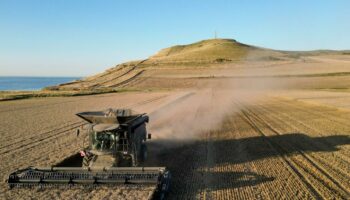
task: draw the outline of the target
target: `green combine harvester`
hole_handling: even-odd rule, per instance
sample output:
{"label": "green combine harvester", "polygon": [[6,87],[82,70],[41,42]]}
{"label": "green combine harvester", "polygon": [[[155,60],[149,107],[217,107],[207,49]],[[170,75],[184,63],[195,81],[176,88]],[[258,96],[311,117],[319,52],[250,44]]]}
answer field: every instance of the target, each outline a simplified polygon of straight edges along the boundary
{"label": "green combine harvester", "polygon": [[[89,112],[76,113],[78,116],[88,122],[89,147],[80,152],[81,166],[77,167],[66,166],[44,167],[31,167],[11,173],[9,177],[8,182],[10,188],[39,186],[40,187],[58,187],[62,186],[66,188],[76,186],[93,187],[101,185],[105,185],[113,186],[118,184],[127,185],[151,185],[155,186],[154,199],[164,199],[169,189],[171,174],[165,167],[137,167],[147,159],[147,139],[151,139],[151,134],[148,134],[146,128],[149,118],[146,114],[138,114],[130,109],[109,109],[105,111]],[[81,132],[78,128],[77,135]]]}

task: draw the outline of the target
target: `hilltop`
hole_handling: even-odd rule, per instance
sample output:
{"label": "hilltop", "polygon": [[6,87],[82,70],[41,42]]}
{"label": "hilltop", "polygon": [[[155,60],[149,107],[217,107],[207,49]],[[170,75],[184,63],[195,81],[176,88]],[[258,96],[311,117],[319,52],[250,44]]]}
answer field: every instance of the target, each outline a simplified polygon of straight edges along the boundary
{"label": "hilltop", "polygon": [[241,59],[246,56],[248,52],[254,50],[258,50],[258,48],[240,43],[235,40],[231,39],[209,39],[186,45],[178,45],[163,49],[154,55],[150,57],[150,61],[169,61],[167,62],[176,61],[198,61],[202,60],[209,61],[236,61]]}
{"label": "hilltop", "polygon": [[173,65],[179,63],[188,63],[192,65],[200,63],[201,64],[205,64],[242,61],[254,59],[268,59],[272,56],[277,56],[275,57],[286,55],[280,52],[264,48],[257,47],[241,43],[233,39],[209,39],[207,40],[203,40],[195,43],[184,45],[178,45],[163,49],[158,52],[154,55],[147,59],[147,61],[143,64],[160,64]]}

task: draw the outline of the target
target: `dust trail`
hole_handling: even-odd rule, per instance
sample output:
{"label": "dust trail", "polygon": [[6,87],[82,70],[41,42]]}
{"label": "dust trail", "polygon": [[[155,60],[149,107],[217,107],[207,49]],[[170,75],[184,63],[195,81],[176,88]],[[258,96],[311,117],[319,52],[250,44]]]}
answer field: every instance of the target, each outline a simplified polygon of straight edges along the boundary
{"label": "dust trail", "polygon": [[[151,117],[150,131],[152,132],[155,139],[176,139],[186,141],[200,137],[202,133],[205,133],[218,127],[225,117],[225,116],[239,111],[239,109],[234,106],[233,102],[238,99],[241,103],[246,104],[253,103],[262,99],[269,93],[277,89],[282,89],[287,86],[279,80],[270,77],[256,78],[248,78],[254,69],[249,69],[249,66],[244,72],[245,78],[210,78],[205,80],[201,80],[197,86],[193,95],[183,100],[161,110],[158,114]],[[241,64],[248,66],[249,62]]]}
{"label": "dust trail", "polygon": [[238,111],[238,108],[234,107],[233,100],[238,99],[244,103],[252,103],[262,98],[266,94],[267,90],[258,83],[259,89],[253,89],[251,87],[256,85],[250,80],[227,80],[223,81],[217,81],[206,83],[191,96],[173,105],[163,109],[156,115],[150,116],[152,121],[150,129],[156,139],[174,139],[185,140],[196,139],[201,134],[218,127],[225,117],[227,115]]}

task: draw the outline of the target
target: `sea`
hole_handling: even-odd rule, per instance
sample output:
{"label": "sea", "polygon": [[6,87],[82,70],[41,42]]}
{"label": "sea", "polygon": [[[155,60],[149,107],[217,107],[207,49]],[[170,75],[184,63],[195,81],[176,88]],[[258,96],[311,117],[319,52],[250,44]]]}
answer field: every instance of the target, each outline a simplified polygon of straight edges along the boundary
{"label": "sea", "polygon": [[0,76],[0,91],[33,91],[40,90],[45,87],[50,86],[57,85],[63,83],[69,82],[75,80],[81,79],[81,77],[27,77],[5,76]]}

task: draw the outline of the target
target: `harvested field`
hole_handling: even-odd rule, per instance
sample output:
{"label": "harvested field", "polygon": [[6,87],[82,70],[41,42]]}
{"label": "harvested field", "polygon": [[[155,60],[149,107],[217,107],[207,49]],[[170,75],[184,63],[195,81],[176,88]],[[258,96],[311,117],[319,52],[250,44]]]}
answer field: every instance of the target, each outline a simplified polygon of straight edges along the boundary
{"label": "harvested field", "polygon": [[110,189],[103,188],[95,191],[83,190],[68,190],[64,191],[56,189],[49,192],[37,190],[18,190],[8,191],[4,182],[7,174],[16,169],[31,166],[50,166],[58,163],[67,157],[73,155],[83,147],[83,142],[82,138],[77,138],[75,134],[75,129],[81,126],[83,122],[73,114],[80,111],[104,109],[110,107],[131,107],[137,110],[139,109],[146,112],[150,112],[155,105],[160,106],[185,94],[182,93],[176,94],[161,93],[139,93],[117,94],[107,94],[95,96],[59,98],[32,99],[15,101],[3,102],[0,105],[1,124],[2,128],[0,133],[2,137],[0,149],[1,161],[1,172],[2,178],[0,199],[63,199],[83,199],[90,198],[94,199],[111,198],[117,196],[121,199],[129,198],[133,199],[148,198],[155,188],[151,187],[142,188]]}
{"label": "harvested field", "polygon": [[339,109],[348,110],[350,110],[350,94],[347,90],[349,89],[334,88],[336,89],[330,90],[311,90],[300,91],[300,90],[284,92],[282,91],[275,95],[278,97],[285,98],[291,99],[290,100],[306,102],[310,104],[319,105],[326,105],[330,107],[335,107]]}
{"label": "harvested field", "polygon": [[[297,198],[320,199],[348,199],[350,190],[350,159],[349,155],[350,145],[350,126],[347,122],[350,118],[350,112],[320,105],[316,105],[279,97],[265,97],[249,103],[238,98],[229,98],[232,103],[222,119],[214,122],[213,127],[205,126],[200,129],[192,129],[196,134],[187,138],[182,135],[184,130],[178,127],[183,124],[188,128],[193,127],[189,123],[198,120],[202,123],[207,120],[205,116],[211,113],[210,102],[216,102],[215,97],[221,96],[218,92],[207,90],[203,92],[175,92],[111,94],[81,97],[34,99],[5,102],[1,103],[2,140],[1,145],[1,173],[5,179],[7,174],[13,170],[31,165],[46,166],[52,165],[75,153],[81,146],[82,141],[75,137],[74,128],[80,126],[80,121],[72,114],[85,109],[99,109],[111,106],[128,106],[150,112],[152,132],[156,139],[151,142],[149,147],[150,157],[145,166],[167,166],[171,170],[173,177],[169,199],[191,199],[195,198],[216,199],[293,199]],[[2,183],[1,198],[10,199],[16,198],[41,199],[100,199],[104,198],[129,199],[149,198],[154,188],[101,188],[97,190],[80,189],[68,190],[10,190]],[[183,108],[192,114],[176,120],[174,130],[167,132],[162,126]],[[183,107],[201,98],[205,103],[198,103],[199,106]],[[178,139],[171,140],[171,134],[178,134]],[[206,100],[202,99],[202,95],[213,97]]]}
{"label": "harvested field", "polygon": [[156,160],[162,161],[156,164],[169,166],[173,174],[173,186],[169,199],[203,198],[217,199],[348,199],[350,194],[350,176],[349,159],[350,139],[349,135],[350,125],[345,121],[349,121],[350,113],[333,109],[277,98],[268,98],[263,101],[252,104],[242,104],[239,99],[234,100],[238,109],[234,109],[232,113],[227,116],[219,129],[210,131],[191,143],[183,143],[170,140],[155,142],[154,149],[162,143],[175,148],[165,148]]}

